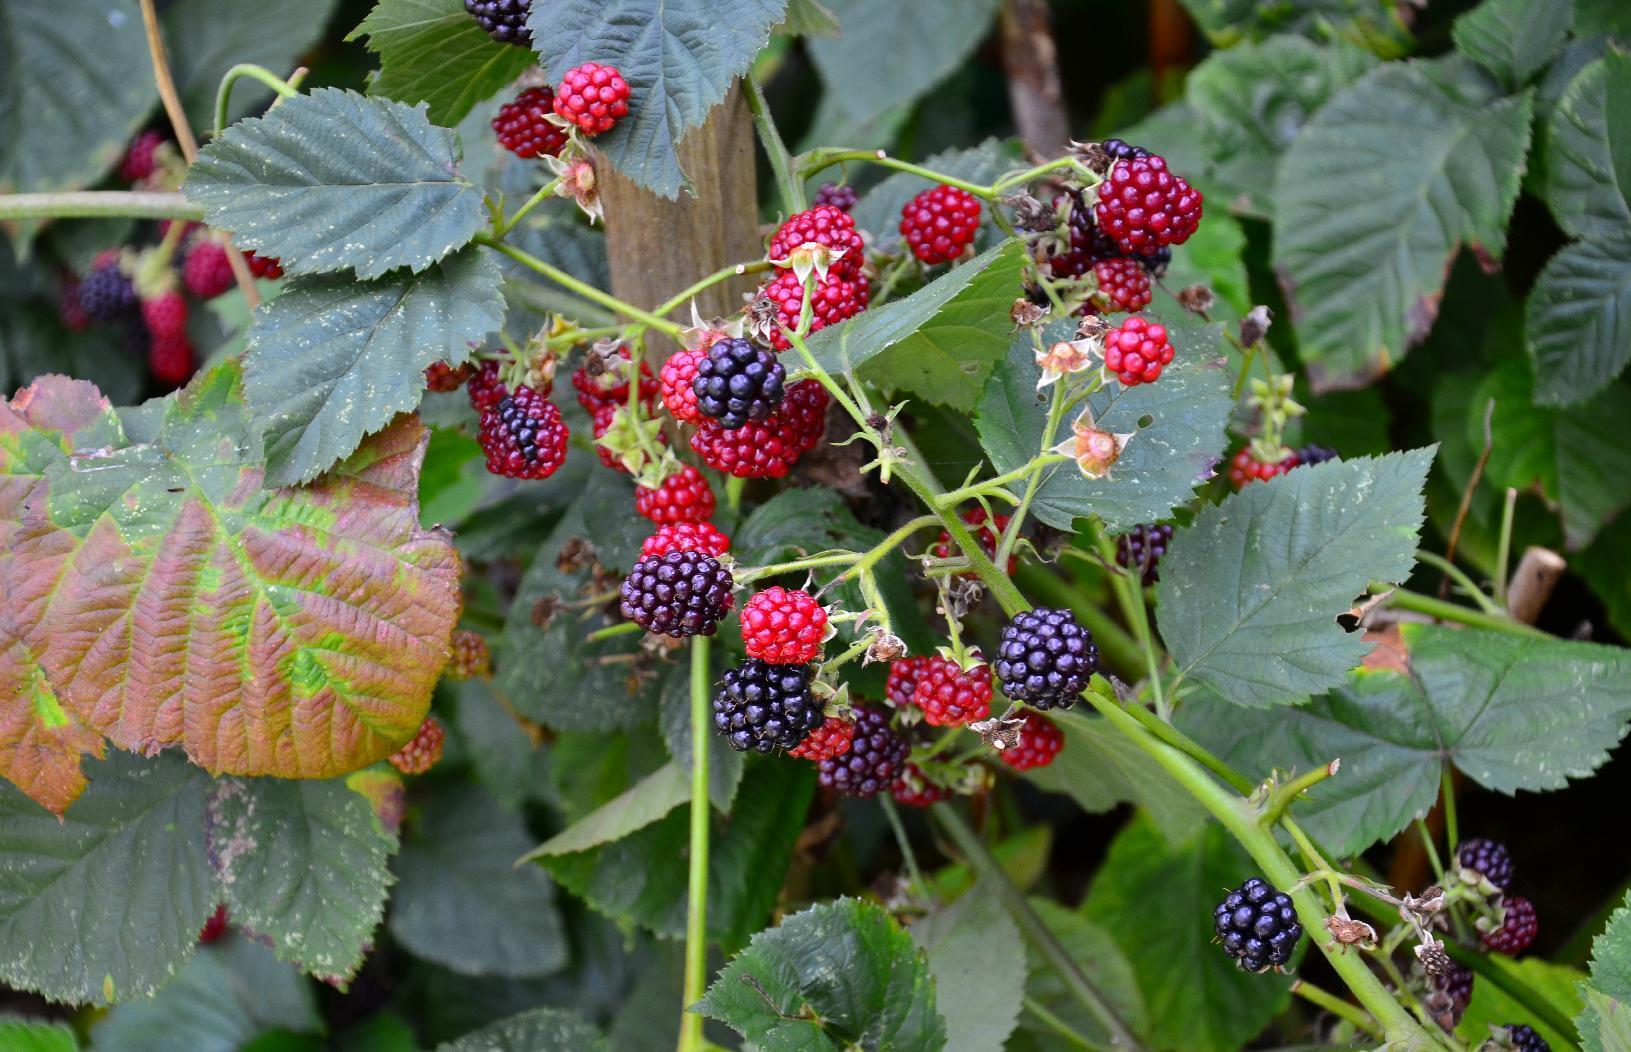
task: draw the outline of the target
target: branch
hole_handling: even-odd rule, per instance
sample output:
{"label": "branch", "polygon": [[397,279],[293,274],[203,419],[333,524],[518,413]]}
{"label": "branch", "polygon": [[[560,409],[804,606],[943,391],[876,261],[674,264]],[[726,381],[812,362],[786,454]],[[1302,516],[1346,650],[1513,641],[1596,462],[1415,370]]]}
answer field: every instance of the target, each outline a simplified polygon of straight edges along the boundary
{"label": "branch", "polygon": [[50,218],[95,218],[124,217],[144,219],[169,219],[202,220],[204,210],[191,204],[179,193],[148,191],[65,191],[0,195],[0,220]]}

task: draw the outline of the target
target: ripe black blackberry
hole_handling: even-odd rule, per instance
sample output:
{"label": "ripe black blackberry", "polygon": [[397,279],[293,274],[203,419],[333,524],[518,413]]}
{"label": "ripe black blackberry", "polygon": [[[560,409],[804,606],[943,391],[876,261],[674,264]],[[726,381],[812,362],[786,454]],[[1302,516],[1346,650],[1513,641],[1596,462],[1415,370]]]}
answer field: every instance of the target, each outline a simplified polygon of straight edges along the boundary
{"label": "ripe black blackberry", "polygon": [[1117,538],[1116,560],[1120,566],[1138,572],[1144,585],[1154,584],[1158,579],[1158,562],[1165,553],[1173,535],[1173,526],[1161,524],[1138,526]]}
{"label": "ripe black blackberry", "polygon": [[780,405],[785,395],[785,369],[772,352],[740,337],[718,340],[708,351],[707,357],[699,362],[692,384],[700,413],[717,421],[725,430],[737,430],[752,421],[764,420]]}
{"label": "ripe black blackberry", "polygon": [[1149,151],[1141,147],[1131,144],[1119,139],[1112,138],[1102,141],[1101,146],[1110,157],[1115,160],[1125,160],[1145,157],[1149,156]]}
{"label": "ripe black blackberry", "polygon": [[713,557],[695,551],[679,551],[640,559],[621,585],[621,615],[650,632],[679,637],[714,634],[719,621],[731,608],[733,581],[731,573]]}
{"label": "ripe black blackberry", "polygon": [[788,750],[795,748],[826,720],[823,708],[810,689],[815,667],[809,664],[777,665],[749,657],[740,666],[727,670],[712,701],[715,727],[735,750],[768,753],[778,748]]}
{"label": "ripe black blackberry", "polygon": [[819,764],[819,783],[850,796],[869,798],[892,787],[903,771],[910,751],[910,744],[890,727],[889,718],[882,710],[858,705],[855,709],[855,732],[849,750],[840,756],[821,760]]}
{"label": "ripe black blackberry", "polygon": [[1516,1024],[1505,1027],[1510,1044],[1514,1052],[1551,1052],[1551,1045],[1533,1029],[1526,1025]]}
{"label": "ripe black blackberry", "polygon": [[1001,690],[1011,700],[1025,702],[1038,709],[1069,708],[1086,688],[1098,665],[1098,650],[1089,631],[1078,623],[1070,610],[1039,607],[1015,616],[1001,632],[996,659],[992,662]]}
{"label": "ripe black blackberry", "polygon": [[1253,877],[1225,897],[1214,910],[1215,929],[1225,951],[1244,970],[1259,974],[1273,967],[1282,967],[1289,962],[1303,931],[1289,897],[1261,879]]}
{"label": "ripe black blackberry", "polygon": [[1460,867],[1478,874],[1504,893],[1511,890],[1515,873],[1514,866],[1508,850],[1504,844],[1484,838],[1471,838],[1461,842],[1457,851],[1457,861]]}
{"label": "ripe black blackberry", "polygon": [[115,262],[95,268],[80,284],[78,290],[79,305],[86,315],[94,322],[108,322],[133,313],[138,307],[138,295],[131,280]]}
{"label": "ripe black blackberry", "polygon": [[532,47],[532,38],[526,23],[532,0],[465,0],[464,7],[491,37],[502,43]]}
{"label": "ripe black blackberry", "polygon": [[1308,444],[1295,451],[1299,462],[1297,466],[1307,466],[1326,462],[1338,458],[1339,454],[1335,449],[1315,444]]}

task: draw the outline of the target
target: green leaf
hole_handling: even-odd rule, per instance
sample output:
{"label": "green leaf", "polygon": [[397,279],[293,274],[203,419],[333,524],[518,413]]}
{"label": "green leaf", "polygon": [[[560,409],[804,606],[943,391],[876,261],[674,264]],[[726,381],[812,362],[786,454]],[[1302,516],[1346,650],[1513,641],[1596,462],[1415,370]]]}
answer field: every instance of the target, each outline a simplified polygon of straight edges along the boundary
{"label": "green leaf", "polygon": [[339,780],[302,781],[226,779],[217,784],[209,810],[211,858],[234,924],[271,941],[280,959],[291,961],[309,973],[342,983],[357,973],[383,913],[390,876],[386,861],[396,846],[396,835],[383,827],[368,801]]}
{"label": "green leaf", "polygon": [[1304,771],[1340,758],[1341,772],[1309,790],[1295,810],[1310,831],[1338,855],[1353,855],[1401,830],[1432,807],[1447,762],[1481,785],[1500,792],[1556,790],[1595,771],[1624,734],[1631,711],[1630,659],[1618,648],[1479,630],[1407,624],[1403,631],[1410,653],[1411,677],[1390,671],[1360,671],[1349,684],[1305,706],[1246,713],[1208,698],[1186,706],[1179,726],[1251,777],[1265,777],[1274,769]]}
{"label": "green leaf", "polygon": [[808,36],[837,36],[841,31],[835,17],[822,0],[789,0],[785,20],[778,28],[779,32],[789,35]]}
{"label": "green leaf", "polygon": [[1205,221],[1174,256],[1162,281],[1168,289],[1179,290],[1198,284],[1212,288],[1220,304],[1209,314],[1214,320],[1243,317],[1254,305],[1245,261],[1247,254],[1247,239],[1240,221],[1231,214],[1220,210],[1206,215]]}
{"label": "green leaf", "polygon": [[[1034,896],[1028,902],[1044,923],[1131,1030],[1140,1036],[1150,1032],[1148,1013],[1133,968],[1110,934],[1077,911],[1070,910],[1051,900]],[[1055,968],[1031,947],[1027,947],[1031,970],[1024,989],[1026,1000],[1041,1005],[1077,1033],[1104,1047],[1111,1047],[1111,1039],[1099,1019],[1086,1009]],[[1057,1047],[1058,1033],[1040,1022],[1034,1014],[1027,1012],[1021,1015],[1019,1040],[1029,1037],[1040,1051]]]}
{"label": "green leaf", "polygon": [[[299,64],[298,59],[322,39],[324,28],[335,11],[337,0],[286,0],[270,5],[257,0],[178,0],[163,5],[160,16],[167,54],[188,119],[194,128],[203,129],[214,126],[217,89],[225,73],[237,63],[253,63],[283,75]],[[253,78],[243,77],[235,83],[227,116],[229,121],[262,108],[274,93]]]}
{"label": "green leaf", "polygon": [[1214,942],[1211,911],[1224,894],[1255,870],[1247,853],[1219,826],[1212,823],[1185,845],[1173,846],[1151,820],[1141,816],[1118,833],[1082,907],[1082,913],[1110,934],[1130,961],[1148,1007],[1151,1037],[1155,1046],[1194,1052],[1236,1052],[1289,1002],[1290,976],[1252,975],[1238,969]]}
{"label": "green leaf", "polygon": [[[146,363],[115,345],[119,338],[100,326],[75,333],[64,328],[54,310],[35,302],[23,301],[0,304],[0,395],[15,391],[52,372],[92,382],[115,404],[127,404],[139,398],[147,384]],[[0,266],[0,284],[15,279]],[[0,240],[0,254],[8,253],[11,247]]]}
{"label": "green leaf", "polygon": [[1608,387],[1581,407],[1557,409],[1531,404],[1532,378],[1527,362],[1509,359],[1486,377],[1467,404],[1467,432],[1475,449],[1482,448],[1485,405],[1492,399],[1496,402],[1490,424],[1494,440],[1486,473],[1492,484],[1524,490],[1536,485],[1560,515],[1568,548],[1576,550],[1590,543],[1602,526],[1631,503],[1624,480],[1631,471],[1631,390],[1621,383]]}
{"label": "green leaf", "polygon": [[[1382,65],[1337,95],[1313,117],[1284,156],[1275,193],[1275,262],[1295,318],[1301,354],[1316,390],[1364,385],[1396,362],[1432,328],[1449,262],[1463,244],[1499,260],[1529,138],[1531,95],[1499,98],[1485,75],[1464,58]],[[1415,142],[1416,148],[1400,152],[1400,142]]]}
{"label": "green leaf", "polygon": [[429,122],[424,104],[416,107],[331,88],[319,88],[308,95],[289,99],[263,117],[240,121],[202,149],[183,189],[189,201],[203,207],[210,225],[233,232],[237,246],[279,258],[290,275],[353,270],[365,280],[405,266],[417,273],[469,242],[484,222],[481,190],[457,171],[460,152],[456,134]]}
{"label": "green leaf", "polygon": [[[812,766],[770,761],[750,765],[729,819],[713,814],[709,876],[708,932],[728,943],[740,943],[762,924],[777,900],[800,828],[815,787]],[[585,899],[592,908],[617,921],[636,923],[663,938],[681,938],[685,932],[689,808],[620,839],[577,854],[545,856],[537,859],[563,887]]]}
{"label": "green leaf", "polygon": [[1018,292],[1025,251],[1022,241],[1010,240],[951,270],[912,295],[867,312],[841,325],[822,330],[809,343],[817,363],[835,375],[857,370],[863,378],[955,409],[972,410],[988,377],[1007,352],[1012,326],[1007,312]]}
{"label": "green leaf", "polygon": [[0,192],[38,192],[81,188],[98,180],[123,154],[130,138],[154,106],[155,96],[151,63],[137,0],[9,0],[0,7],[0,129]]}
{"label": "green leaf", "polygon": [[940,0],[936,3],[879,4],[868,0],[823,0],[839,22],[839,36],[808,41],[811,57],[832,101],[852,123],[862,123],[893,108],[912,103],[964,64],[977,45],[986,37],[999,4],[998,0]]}
{"label": "green leaf", "polygon": [[7,594],[27,598],[30,617],[20,625],[1,624],[0,682],[44,685],[35,696],[54,724],[69,716],[127,749],[147,751],[182,743],[191,759],[215,773],[323,779],[344,774],[387,757],[418,729],[448,649],[460,602],[458,557],[447,537],[418,527],[415,494],[426,434],[411,418],[377,435],[320,483],[294,490],[263,489],[257,446],[248,431],[237,366],[230,362],[197,377],[184,391],[115,415],[90,384],[58,378],[43,380],[0,408],[0,484],[20,487],[23,499],[3,506],[22,530],[4,570]]}
{"label": "green leaf", "polygon": [[57,1022],[34,1021],[13,1017],[0,1016],[0,1047],[13,1052],[78,1052],[79,1044],[72,1029],[65,1024]]}
{"label": "green leaf", "polygon": [[468,12],[461,0],[381,0],[360,25],[347,36],[348,42],[366,36],[369,49],[379,56],[379,69],[369,82],[368,92],[407,103],[428,102],[428,116],[436,125],[455,126],[479,103],[506,88],[537,61],[530,49],[498,42],[488,35]]}
{"label": "green leaf", "polygon": [[464,362],[471,344],[503,325],[500,270],[489,255],[472,248],[414,275],[403,270],[366,284],[344,275],[302,278],[291,281],[281,294],[257,309],[244,362],[246,392],[254,426],[265,438],[269,480],[279,485],[309,481],[352,452],[366,435],[388,425],[398,413],[415,409],[424,390],[423,369],[434,361]]}
{"label": "green leaf", "polygon": [[1622,233],[1575,242],[1562,248],[1544,267],[1533,288],[1526,313],[1525,337],[1536,375],[1535,401],[1547,405],[1572,405],[1591,398],[1611,383],[1631,360],[1631,223]]}
{"label": "green leaf", "polygon": [[230,934],[217,944],[201,948],[179,975],[150,1001],[136,1001],[115,1006],[92,1030],[93,1048],[131,1052],[247,1052],[257,1037],[271,1033],[319,1033],[323,1026],[310,983],[293,967],[278,960],[270,949],[246,937]]}
{"label": "green leaf", "polygon": [[600,1033],[575,1013],[557,1008],[539,1008],[502,1020],[455,1040],[438,1045],[437,1052],[536,1052],[553,1049],[581,1052],[604,1052],[607,1046]]}
{"label": "green leaf", "polygon": [[1259,0],[1182,0],[1183,4],[1210,39],[1221,48],[1243,39],[1254,40],[1275,33],[1295,33],[1318,39],[1339,39],[1363,46],[1385,57],[1397,57],[1408,52],[1415,43],[1406,21],[1393,8],[1368,0],[1295,0],[1267,5]]}
{"label": "green leaf", "polygon": [[[1128,388],[1113,382],[1089,397],[1086,404],[1099,428],[1133,435],[1108,478],[1087,479],[1070,462],[1051,469],[1034,497],[1033,511],[1044,523],[1069,531],[1078,517],[1096,515],[1113,533],[1168,518],[1174,508],[1191,500],[1195,488],[1211,477],[1226,442],[1224,428],[1232,404],[1230,380],[1217,357],[1221,329],[1186,318],[1168,328],[1178,356],[1157,383]],[[1020,468],[1038,454],[1047,418],[1049,391],[1036,389],[1040,374],[1028,333],[1014,335],[1006,362],[986,388],[977,410],[976,429],[996,471],[1002,473]],[[1069,324],[1051,325],[1043,340],[1069,339]],[[1055,441],[1069,438],[1070,418],[1063,419]]]}
{"label": "green leaf", "polygon": [[542,755],[523,728],[499,701],[488,679],[445,682],[441,689],[448,691],[456,699],[455,724],[464,754],[469,758],[478,782],[505,807],[518,811],[533,795],[533,778]]}
{"label": "green leaf", "polygon": [[[606,623],[603,618],[560,607],[605,588],[594,573],[597,562],[618,579],[627,571],[650,524],[625,512],[632,506],[632,488],[624,477],[597,470],[592,476],[581,499],[575,502],[537,553],[520,584],[505,623],[497,661],[498,685],[525,715],[558,730],[599,730],[631,727],[654,720],[657,710],[655,685],[628,675],[642,641],[638,635],[621,636],[588,645],[585,637]],[[620,517],[609,529],[592,529],[585,523],[585,509],[595,507],[607,509]]]}
{"label": "green leaf", "polygon": [[1067,794],[1086,811],[1103,814],[1126,802],[1147,807],[1159,826],[1175,843],[1187,840],[1208,821],[1204,810],[1146,752],[1128,748],[1125,736],[1108,729],[1104,719],[1064,710],[1049,717],[1065,731],[1066,745],[1051,764],[1026,772],[1026,777],[1043,789]]}
{"label": "green leaf", "polygon": [[[1491,1027],[1525,1024],[1535,1029],[1556,1049],[1574,1047],[1575,1035],[1558,1032],[1486,976],[1474,981],[1471,999],[1456,1032],[1474,1048],[1491,1037]],[[1554,964],[1532,957],[1517,961],[1492,954],[1485,958],[1490,966],[1505,974],[1510,983],[1527,989],[1531,995],[1551,1004],[1562,1018],[1572,1018],[1583,1011],[1582,996],[1577,990],[1583,975],[1576,969]]]}
{"label": "green leaf", "polygon": [[528,22],[549,81],[558,84],[568,70],[588,60],[615,66],[632,89],[628,116],[594,142],[597,149],[634,182],[668,199],[690,185],[676,158],[676,148],[686,132],[702,124],[738,76],[745,73],[786,11],[787,0],[557,0],[535,6]]}
{"label": "green leaf", "polygon": [[1575,237],[1631,234],[1631,135],[1620,116],[1631,103],[1631,56],[1611,53],[1585,67],[1569,83],[1551,115],[1544,140],[1546,161],[1542,192],[1559,226]]}
{"label": "green leaf", "polygon": [[935,985],[928,962],[907,933],[880,906],[845,897],[789,916],[777,927],[755,935],[748,947],[721,972],[697,1008],[705,1015],[724,1021],[766,1051],[854,1048],[868,1052],[932,1052],[946,1047],[947,1029],[936,1011]]}
{"label": "green leaf", "polygon": [[0,940],[0,979],[13,988],[35,991],[53,1001],[101,1004],[152,996],[192,954],[199,930],[216,906],[204,839],[205,806],[210,783],[207,775],[171,751],[148,760],[118,751],[90,765],[91,785],[60,820],[9,786],[0,785]]}
{"label": "green leaf", "polygon": [[[1048,870],[1053,848],[1053,828],[1046,824],[1034,824],[1017,832],[1009,838],[990,845],[991,854],[1011,882],[1023,891],[1036,886]],[[979,875],[965,863],[952,861],[926,877],[936,898],[945,901],[962,896],[972,889]]]}
{"label": "green leaf", "polygon": [[599,845],[619,840],[659,820],[690,799],[689,775],[675,762],[669,762],[620,795],[521,857],[520,862],[530,862],[546,856],[574,854]]}
{"label": "green leaf", "polygon": [[1612,914],[1604,930],[1593,940],[1589,979],[1583,991],[1586,1001],[1585,1009],[1574,1018],[1585,1052],[1605,1052],[1626,1046],[1614,1043],[1610,1036],[1622,1032],[1631,1014],[1631,894],[1625,903]]}
{"label": "green leaf", "polygon": [[1017,1021],[1027,978],[1025,944],[995,889],[982,883],[950,904],[923,917],[910,928],[911,939],[927,954],[937,1004],[945,1025],[947,1047],[972,1052],[1001,1052]]}
{"label": "green leaf", "polygon": [[[898,172],[889,176],[864,193],[851,212],[859,229],[870,231],[885,242],[900,240],[898,230],[903,208],[918,193],[936,185],[932,180],[910,173]],[[921,163],[931,170],[976,184],[990,184],[1006,172],[1021,166],[1012,149],[1001,140],[989,138],[967,149],[949,149],[933,155]],[[996,229],[990,218],[990,208],[985,207],[983,229]],[[831,177],[831,170],[821,178]]]}
{"label": "green leaf", "polygon": [[389,925],[391,935],[414,955],[465,975],[517,977],[548,975],[566,965],[569,951],[552,883],[538,867],[514,865],[533,845],[522,818],[504,810],[480,788],[463,786],[441,788],[414,818],[397,863],[398,886],[393,896]]}
{"label": "green leaf", "polygon": [[1573,14],[1572,0],[1549,0],[1541,4],[1528,0],[1484,0],[1476,8],[1459,16],[1452,27],[1452,38],[1457,49],[1473,59],[1498,78],[1509,89],[1516,89],[1549,64],[1561,49],[1566,39]]}
{"label": "green leaf", "polygon": [[[1347,44],[1321,46],[1300,37],[1286,35],[1215,52],[1193,70],[1184,82],[1185,96],[1215,147],[1215,163],[1226,169],[1221,178],[1229,184],[1248,187],[1253,197],[1264,196],[1273,184],[1275,166],[1309,119],[1337,91],[1354,81],[1377,63],[1374,54]],[[1210,212],[1201,226],[1202,233],[1227,214],[1220,208]],[[1175,262],[1193,251],[1193,237],[1184,250],[1175,254]],[[1267,200],[1251,202],[1257,209],[1268,205]],[[1169,281],[1170,287],[1182,287],[1182,283]]]}
{"label": "green leaf", "polygon": [[[692,768],[692,729],[689,667],[683,662],[668,674],[659,699],[659,723],[665,745],[674,764],[688,779]],[[703,728],[708,737],[709,771],[709,794],[712,806],[724,814],[728,814],[742,778],[745,759],[744,754],[733,749],[724,737],[710,726]],[[688,788],[683,798],[689,799]]]}
{"label": "green leaf", "polygon": [[1341,685],[1370,647],[1358,636],[1347,633],[1335,620],[1372,581],[1403,581],[1411,571],[1423,510],[1422,490],[1434,451],[1427,449],[1302,468],[1233,494],[1221,504],[1204,506],[1192,525],[1178,531],[1163,561],[1156,616],[1161,633],[1183,676],[1192,677],[1235,704],[1253,706],[1290,703]]}

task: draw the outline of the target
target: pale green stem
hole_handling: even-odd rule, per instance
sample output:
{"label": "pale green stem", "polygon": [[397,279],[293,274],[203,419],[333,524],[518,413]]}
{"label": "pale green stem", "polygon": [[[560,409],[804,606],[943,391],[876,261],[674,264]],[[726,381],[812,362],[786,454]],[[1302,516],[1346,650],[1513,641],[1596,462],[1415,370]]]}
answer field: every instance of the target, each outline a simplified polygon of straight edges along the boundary
{"label": "pale green stem", "polygon": [[1012,514],[998,549],[994,562],[998,567],[1006,566],[1024,526],[1030,506],[1041,486],[1044,472],[1053,464],[1069,458],[1050,455],[1066,403],[1063,379],[1053,385],[1049,412],[1045,424],[1038,452],[1028,466],[1030,470],[1022,497]]}
{"label": "pale green stem", "polygon": [[0,220],[51,218],[116,218],[202,220],[203,208],[192,205],[180,193],[145,191],[63,191],[57,192],[0,195]]}
{"label": "pale green stem", "polygon": [[665,316],[682,306],[689,300],[714,285],[733,277],[770,270],[774,266],[767,260],[757,260],[735,264],[722,268],[710,275],[701,279],[654,309],[653,313],[661,316]]}
{"label": "pale green stem", "polygon": [[1334,761],[1315,767],[1289,782],[1276,787],[1271,794],[1262,812],[1262,823],[1267,829],[1279,823],[1289,805],[1313,786],[1337,773],[1339,761]]}
{"label": "pale green stem", "polygon": [[1459,845],[1459,834],[1454,781],[1452,767],[1447,764],[1443,768],[1441,776],[1441,798],[1447,843],[1447,851],[1450,857],[1455,858]]}
{"label": "pale green stem", "polygon": [[292,84],[263,67],[252,63],[242,63],[233,66],[224,74],[219,84],[216,97],[214,135],[218,138],[227,126],[230,107],[230,98],[233,87],[240,78],[247,77],[258,81],[283,98],[298,98],[298,93]]}
{"label": "pale green stem", "polygon": [[707,977],[707,906],[710,822],[709,745],[711,677],[709,665],[709,637],[697,636],[691,643],[690,679],[692,755],[689,849],[688,899],[682,1016],[679,1052],[693,1052],[707,1047],[703,1034],[703,1017],[688,1010],[704,996]]}
{"label": "pale green stem", "polygon": [[1495,568],[1495,597],[1501,610],[1506,609],[1509,564],[1515,507],[1518,494],[1516,489],[1508,488],[1504,496],[1502,519],[1498,539]]}
{"label": "pale green stem", "polygon": [[1417,560],[1438,569],[1452,579],[1486,613],[1496,617],[1505,617],[1505,609],[1489,598],[1466,573],[1447,559],[1432,552],[1418,551],[1416,555]]}
{"label": "pale green stem", "polygon": [[883,810],[896,840],[909,876],[913,893],[926,900],[932,899],[932,889],[923,876],[893,800],[886,794],[879,798]]}
{"label": "pale green stem", "polygon": [[558,177],[542,186],[512,215],[494,232],[496,237],[503,237],[511,231],[534,209],[544,200],[554,195],[562,180]]}
{"label": "pale green stem", "polygon": [[1313,1004],[1345,1020],[1374,1039],[1381,1039],[1383,1035],[1372,1019],[1359,1008],[1304,980],[1298,979],[1292,986],[1292,992]]}
{"label": "pale green stem", "polygon": [[512,259],[581,297],[606,308],[619,315],[626,317],[662,332],[669,337],[677,339],[682,331],[681,327],[600,290],[589,284],[530,254],[484,232],[477,234],[474,240]]}
{"label": "pale green stem", "polygon": [[805,205],[802,184],[793,174],[790,155],[775,125],[758,80],[751,75],[746,80],[746,97],[761,144],[768,157],[777,182],[784,209],[790,213],[804,210]]}
{"label": "pale green stem", "polygon": [[1542,638],[1551,638],[1547,633],[1504,615],[1496,616],[1400,588],[1393,588],[1383,583],[1372,583],[1371,590],[1374,595],[1388,590],[1387,605],[1427,614],[1440,620],[1512,634]]}
{"label": "pale green stem", "polygon": [[588,634],[585,638],[585,643],[593,643],[620,636],[645,631],[641,626],[633,622],[622,622],[603,627]]}
{"label": "pale green stem", "polygon": [[1091,1043],[1071,1029],[1065,1021],[1032,997],[1026,996],[1023,1001],[1024,1008],[1051,1030],[1076,1047],[1091,1051],[1094,1047]]}

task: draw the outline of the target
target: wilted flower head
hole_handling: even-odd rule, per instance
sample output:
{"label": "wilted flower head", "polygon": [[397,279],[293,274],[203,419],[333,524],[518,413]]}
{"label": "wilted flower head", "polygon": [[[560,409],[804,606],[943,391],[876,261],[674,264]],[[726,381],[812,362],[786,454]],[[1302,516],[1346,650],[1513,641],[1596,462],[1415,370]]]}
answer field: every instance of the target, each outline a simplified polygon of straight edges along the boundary
{"label": "wilted flower head", "polygon": [[1128,441],[1133,437],[1132,433],[1118,434],[1099,429],[1096,425],[1090,410],[1085,408],[1072,424],[1072,437],[1056,446],[1054,450],[1073,459],[1084,476],[1091,480],[1106,477],[1123,452]]}

